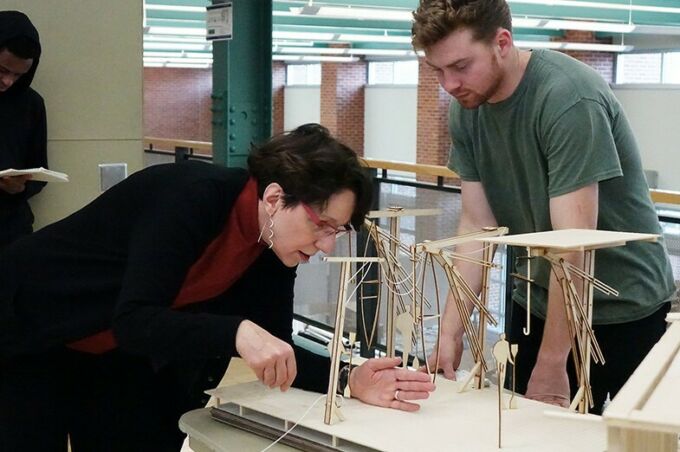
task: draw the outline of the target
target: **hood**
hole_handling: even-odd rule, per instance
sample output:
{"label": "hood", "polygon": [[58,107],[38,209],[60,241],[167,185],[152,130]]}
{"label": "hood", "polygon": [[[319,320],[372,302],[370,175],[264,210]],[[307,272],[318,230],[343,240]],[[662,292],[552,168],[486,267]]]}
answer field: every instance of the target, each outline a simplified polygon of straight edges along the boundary
{"label": "hood", "polygon": [[[25,36],[36,42],[40,49],[40,44],[38,31],[33,25],[28,17],[24,13],[17,11],[0,11],[0,49],[9,39],[21,36]],[[2,94],[14,93],[27,90],[32,82],[39,62],[39,55],[34,60],[32,66],[28,72],[19,78],[9,90]]]}

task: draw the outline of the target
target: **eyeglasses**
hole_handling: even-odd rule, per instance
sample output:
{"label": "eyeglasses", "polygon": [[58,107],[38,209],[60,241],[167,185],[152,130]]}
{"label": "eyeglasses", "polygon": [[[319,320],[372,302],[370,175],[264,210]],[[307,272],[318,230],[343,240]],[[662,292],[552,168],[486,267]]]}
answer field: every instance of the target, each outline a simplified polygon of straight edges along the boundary
{"label": "eyeglasses", "polygon": [[320,219],[316,212],[311,207],[305,203],[301,202],[300,204],[302,205],[310,220],[315,224],[316,228],[315,233],[317,236],[322,238],[334,235],[338,238],[348,232],[351,232],[351,227],[347,224],[336,227],[325,221]]}

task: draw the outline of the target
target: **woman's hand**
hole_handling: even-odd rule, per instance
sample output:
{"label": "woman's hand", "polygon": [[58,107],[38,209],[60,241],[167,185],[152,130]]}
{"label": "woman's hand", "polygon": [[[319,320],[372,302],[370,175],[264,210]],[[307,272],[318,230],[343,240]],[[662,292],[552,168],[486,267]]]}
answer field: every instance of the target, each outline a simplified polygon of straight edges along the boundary
{"label": "woman's hand", "polygon": [[287,343],[275,337],[256,324],[248,320],[243,320],[239,326],[236,336],[236,350],[246,363],[255,373],[260,381],[271,388],[279,387],[282,391],[286,391],[291,385],[297,375],[296,363],[293,348]]}
{"label": "woman's hand", "polygon": [[352,396],[368,404],[407,411],[417,411],[421,406],[409,401],[427,399],[435,387],[428,374],[395,367],[401,363],[401,358],[385,358],[371,359],[351,370],[349,381]]}

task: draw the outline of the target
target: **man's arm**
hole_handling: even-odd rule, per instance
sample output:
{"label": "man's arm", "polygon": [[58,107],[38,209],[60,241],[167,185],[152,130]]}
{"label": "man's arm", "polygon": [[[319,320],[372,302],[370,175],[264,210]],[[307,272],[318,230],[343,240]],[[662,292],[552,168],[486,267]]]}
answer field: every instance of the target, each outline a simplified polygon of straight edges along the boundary
{"label": "man's arm", "polygon": [[[569,383],[566,372],[566,366],[571,346],[562,291],[559,283],[552,273],[549,288],[547,314],[542,341],[534,368],[527,387],[526,397],[558,405],[568,406],[570,395]],[[594,183],[570,193],[552,198],[550,202],[551,223],[554,230],[575,228],[582,229],[593,229],[597,228],[598,206],[598,184]],[[563,255],[564,260],[583,269],[583,253],[576,252]]]}
{"label": "man's arm", "polygon": [[[451,292],[449,291],[442,321],[442,328],[440,336],[440,347],[439,366],[446,378],[455,379],[455,371],[459,366],[463,349],[462,341],[463,329],[463,324]],[[462,181],[462,212],[457,234],[459,235],[480,230],[485,227],[497,227],[497,222],[491,210],[481,182],[470,182]],[[456,267],[474,292],[478,294],[481,290],[482,268],[478,265],[465,261],[456,261]],[[471,242],[456,246],[456,252],[480,259],[482,258],[481,242]],[[472,311],[472,306],[469,302],[466,307],[468,314]]]}

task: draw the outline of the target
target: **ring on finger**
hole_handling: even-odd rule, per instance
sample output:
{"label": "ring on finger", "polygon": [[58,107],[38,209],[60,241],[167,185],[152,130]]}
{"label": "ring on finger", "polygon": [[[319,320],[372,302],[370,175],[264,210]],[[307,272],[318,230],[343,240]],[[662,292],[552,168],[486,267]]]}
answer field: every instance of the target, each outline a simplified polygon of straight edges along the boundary
{"label": "ring on finger", "polygon": [[400,390],[396,390],[394,394],[394,399],[398,401],[400,401],[399,396]]}

